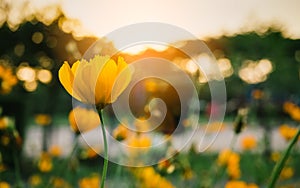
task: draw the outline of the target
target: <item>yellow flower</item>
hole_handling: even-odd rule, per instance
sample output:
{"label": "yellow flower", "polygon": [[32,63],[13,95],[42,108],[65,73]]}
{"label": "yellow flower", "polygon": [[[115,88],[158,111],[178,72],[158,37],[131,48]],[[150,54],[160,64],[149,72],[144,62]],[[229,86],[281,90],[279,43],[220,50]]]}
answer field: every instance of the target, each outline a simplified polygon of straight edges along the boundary
{"label": "yellow flower", "polygon": [[50,124],[52,120],[50,115],[46,114],[37,114],[35,117],[35,121],[38,125],[45,126]]}
{"label": "yellow flower", "polygon": [[227,165],[228,160],[230,155],[232,154],[231,150],[225,149],[226,150],[222,150],[219,155],[217,161],[218,164],[221,165]]}
{"label": "yellow flower", "polygon": [[283,110],[291,116],[291,118],[295,120],[295,121],[299,121],[300,123],[300,107],[299,107],[295,104],[291,102],[285,102],[283,105]]}
{"label": "yellow flower", "polygon": [[226,183],[225,188],[247,188],[247,184],[245,182],[241,181],[230,181]]}
{"label": "yellow flower", "polygon": [[41,172],[48,172],[52,170],[52,161],[51,156],[47,153],[42,153],[42,154],[40,158],[38,163],[38,167]]}
{"label": "yellow flower", "polygon": [[79,180],[79,188],[99,188],[100,186],[100,180],[99,176],[95,175],[94,175],[90,177],[81,178],[83,179]]}
{"label": "yellow flower", "polygon": [[100,119],[98,113],[92,109],[88,109],[80,107],[75,107],[69,114],[69,122],[72,130],[77,133],[78,132],[84,132],[89,131],[95,128],[100,125]]}
{"label": "yellow flower", "polygon": [[34,187],[35,186],[37,186],[41,184],[42,182],[42,180],[40,176],[38,175],[32,175],[29,179],[29,184]]}
{"label": "yellow flower", "polygon": [[116,139],[121,141],[122,140],[126,139],[128,137],[130,130],[126,127],[123,125],[121,124],[117,126],[113,131],[113,137]]}
{"label": "yellow flower", "polygon": [[131,137],[131,138],[128,142],[128,146],[139,148],[147,148],[151,146],[151,141],[150,137],[140,134],[142,135],[138,135]]}
{"label": "yellow flower", "polygon": [[10,188],[10,186],[7,182],[3,181],[0,181],[0,188]]}
{"label": "yellow flower", "polygon": [[0,94],[6,94],[10,93],[13,87],[14,86],[16,85],[18,81],[16,76],[14,75],[13,74],[11,67],[6,66],[2,65],[0,65]]}
{"label": "yellow flower", "polygon": [[240,167],[239,162],[240,162],[240,158],[239,154],[238,154],[227,149],[228,150],[225,150],[221,151],[218,157],[217,163],[220,165],[225,165],[227,168],[227,174],[228,174],[230,178],[234,179],[238,179],[241,175]]}
{"label": "yellow flower", "polygon": [[284,167],[281,172],[280,177],[280,179],[284,180],[287,179],[291,178],[294,174],[294,169],[291,167]]}
{"label": "yellow flower", "polygon": [[239,169],[239,164],[231,163],[233,164],[228,164],[227,168],[227,172],[230,178],[232,179],[236,179],[240,178],[241,174],[240,167]]}
{"label": "yellow flower", "polygon": [[250,150],[256,147],[256,141],[255,137],[251,136],[245,136],[242,140],[242,148],[246,150]]}
{"label": "yellow flower", "polygon": [[51,179],[53,188],[71,188],[71,186],[63,179],[58,177],[54,177]]}
{"label": "yellow flower", "polygon": [[151,143],[152,145],[150,137],[147,136],[143,134],[137,134],[132,136],[127,139],[127,145],[129,146],[128,150],[132,157],[133,157],[139,153],[143,152],[147,153],[146,152],[150,149]]}
{"label": "yellow flower", "polygon": [[288,141],[292,139],[295,135],[297,132],[297,128],[289,126],[289,125],[284,124],[279,127],[279,132],[283,138],[287,140]]}
{"label": "yellow flower", "polygon": [[138,168],[134,171],[134,175],[139,179],[141,183],[141,187],[154,188],[173,188],[173,186],[168,180],[164,178],[158,173],[157,173],[153,167],[140,167],[142,168]]}
{"label": "yellow flower", "polygon": [[9,124],[9,120],[8,117],[1,117],[0,120],[0,130],[3,130],[7,128]]}
{"label": "yellow flower", "polygon": [[[61,83],[68,93],[78,100],[84,103],[89,104],[95,104],[99,109],[104,108],[108,104],[114,102],[127,86],[131,78],[131,71],[127,69],[127,65],[122,57],[118,57],[117,62],[107,56],[101,56],[97,55],[88,62],[85,60],[75,62],[71,69],[67,61],[63,64],[59,71],[59,79]],[[122,76],[122,82],[116,82],[116,79],[120,76]],[[124,70],[124,74],[120,73]]]}
{"label": "yellow flower", "polygon": [[53,156],[57,157],[61,156],[62,152],[61,147],[57,145],[52,145],[49,150],[49,154]]}

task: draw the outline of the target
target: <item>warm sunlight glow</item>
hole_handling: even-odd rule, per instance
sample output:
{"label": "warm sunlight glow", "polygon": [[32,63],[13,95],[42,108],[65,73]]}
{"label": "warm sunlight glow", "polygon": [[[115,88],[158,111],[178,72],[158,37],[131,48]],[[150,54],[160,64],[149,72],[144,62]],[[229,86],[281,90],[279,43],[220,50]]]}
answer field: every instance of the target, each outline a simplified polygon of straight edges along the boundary
{"label": "warm sunlight glow", "polygon": [[242,80],[250,84],[256,84],[262,82],[264,82],[267,78],[268,74],[270,74],[273,68],[272,69],[272,64],[269,60],[265,59],[263,59],[257,62],[250,60],[246,60],[243,64],[242,68],[239,71],[239,75]]}
{"label": "warm sunlight glow", "polygon": [[39,70],[37,74],[37,77],[39,81],[46,84],[49,83],[52,79],[52,74],[49,70],[43,69],[41,70]]}
{"label": "warm sunlight glow", "polygon": [[230,60],[226,58],[220,58],[222,59],[218,59],[218,66],[224,78],[225,76],[225,78],[231,76],[233,73],[234,72],[231,64]]}
{"label": "warm sunlight glow", "polygon": [[148,49],[155,49],[153,50],[158,51],[160,52],[165,50],[169,47],[165,45],[153,44],[149,44],[145,43],[147,44],[140,44],[136,45],[123,49],[118,49],[120,50],[124,53],[131,54],[133,55],[138,54]]}
{"label": "warm sunlight glow", "polygon": [[28,66],[20,66],[22,67],[18,68],[17,72],[16,76],[17,74],[18,79],[22,81],[31,82],[35,80],[35,78],[36,74],[34,69]]}

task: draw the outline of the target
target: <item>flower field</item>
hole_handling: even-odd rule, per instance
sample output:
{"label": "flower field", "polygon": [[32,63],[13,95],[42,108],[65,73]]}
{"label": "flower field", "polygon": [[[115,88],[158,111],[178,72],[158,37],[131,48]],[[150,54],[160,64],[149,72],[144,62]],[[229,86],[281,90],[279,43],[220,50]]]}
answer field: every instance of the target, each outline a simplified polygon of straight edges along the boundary
{"label": "flower field", "polygon": [[289,35],[285,29],[276,25],[264,26],[260,25],[255,29],[243,28],[233,34],[224,31],[219,36],[200,38],[180,27],[171,24],[159,22],[144,22],[123,26],[102,37],[87,33],[81,34],[85,30],[81,22],[68,16],[64,6],[54,4],[43,7],[44,12],[32,7],[38,3],[20,3],[20,7],[29,11],[21,14],[12,2],[4,0],[0,4],[0,12],[6,16],[0,19],[0,188],[113,188],[117,187],[130,188],[293,188],[300,188],[300,84],[300,39]]}

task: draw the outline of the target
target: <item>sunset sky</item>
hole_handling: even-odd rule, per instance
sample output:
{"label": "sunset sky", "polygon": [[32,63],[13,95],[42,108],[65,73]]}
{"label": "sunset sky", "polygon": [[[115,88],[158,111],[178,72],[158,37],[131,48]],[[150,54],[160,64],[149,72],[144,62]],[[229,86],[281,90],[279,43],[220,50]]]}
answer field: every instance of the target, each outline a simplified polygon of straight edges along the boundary
{"label": "sunset sky", "polygon": [[167,23],[175,25],[187,30],[200,38],[211,36],[219,36],[223,34],[231,35],[237,33],[254,30],[262,32],[271,25],[276,25],[281,27],[287,37],[296,38],[300,38],[300,1],[298,0],[203,0],[108,0],[52,0],[59,1],[62,5],[62,10],[68,17],[80,19],[86,29],[98,36],[103,36],[112,31],[122,26],[130,24],[148,21],[154,21]]}
{"label": "sunset sky", "polygon": [[[300,38],[300,0],[199,0],[100,0],[1,0],[0,3],[0,26],[7,20],[8,25],[13,29],[23,21],[32,19],[32,15],[37,15],[42,20],[46,20],[52,17],[58,16],[58,10],[62,11],[67,18],[79,20],[84,28],[84,33],[88,33],[100,37],[104,36],[120,27],[136,23],[150,22],[161,22],[174,25],[188,31],[198,37],[202,39],[206,37],[217,37],[223,35],[235,35],[233,34],[254,31],[263,33],[271,26],[281,30],[285,37],[294,38]],[[68,29],[83,34],[82,30],[71,24]],[[52,9],[43,9],[52,4]]]}

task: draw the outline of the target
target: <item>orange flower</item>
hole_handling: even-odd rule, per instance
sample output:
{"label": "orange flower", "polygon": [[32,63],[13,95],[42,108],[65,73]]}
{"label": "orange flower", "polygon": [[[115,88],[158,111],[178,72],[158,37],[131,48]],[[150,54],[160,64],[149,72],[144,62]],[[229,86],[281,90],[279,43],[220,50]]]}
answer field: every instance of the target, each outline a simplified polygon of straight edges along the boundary
{"label": "orange flower", "polygon": [[294,169],[291,167],[284,167],[281,172],[280,177],[280,179],[284,180],[287,179],[291,178],[294,174]]}
{"label": "orange flower", "polygon": [[51,154],[53,156],[57,157],[61,156],[62,152],[61,147],[57,145],[52,145],[49,150],[49,154]]}
{"label": "orange flower", "polygon": [[240,163],[240,158],[239,154],[236,153],[231,151],[232,150],[224,150],[222,151],[221,151],[218,157],[218,161],[217,161],[219,165],[225,165],[227,168],[227,173],[230,178],[234,179],[238,179],[241,175],[240,166],[239,161]]}
{"label": "orange flower", "polygon": [[258,188],[258,186],[257,185],[253,183],[247,184],[247,183],[242,181],[238,181],[234,180],[235,181],[230,181],[226,183],[225,188]]}
{"label": "orange flower", "polygon": [[48,172],[52,170],[52,160],[49,154],[47,153],[42,153],[42,154],[40,158],[38,163],[38,167],[41,172]]}
{"label": "orange flower", "polygon": [[46,114],[37,114],[35,117],[35,121],[38,125],[45,126],[50,124],[52,120],[50,115]]}
{"label": "orange flower", "polygon": [[296,134],[298,129],[294,127],[289,126],[289,125],[284,124],[279,127],[279,131],[280,135],[288,141],[292,139],[295,135]]}
{"label": "orange flower", "polygon": [[300,107],[299,107],[293,103],[291,102],[285,102],[283,105],[283,110],[291,116],[291,118],[295,120],[295,121],[299,121],[300,123]]}
{"label": "orange flower", "polygon": [[[84,103],[89,104],[95,104],[98,109],[104,108],[107,104],[114,102],[127,86],[129,84],[131,77],[131,71],[127,69],[127,65],[122,57],[119,57],[117,62],[107,56],[101,56],[97,55],[88,62],[85,60],[75,62],[71,69],[67,61],[63,64],[59,71],[59,79],[61,83],[68,93],[78,100]],[[122,82],[115,82],[119,76],[121,76]],[[124,74],[120,73],[124,70]]]}
{"label": "orange flower", "polygon": [[3,130],[7,128],[9,124],[9,120],[8,117],[1,117],[0,120],[0,130]]}
{"label": "orange flower", "polygon": [[6,94],[10,93],[13,87],[14,86],[16,85],[18,81],[16,76],[14,74],[13,76],[12,68],[4,65],[0,64],[0,81],[1,79],[0,86],[0,94]]}
{"label": "orange flower", "polygon": [[247,136],[243,138],[242,141],[242,148],[246,150],[250,150],[256,147],[256,143],[257,145],[255,137],[251,136]]}
{"label": "orange flower", "polygon": [[94,176],[82,178],[79,182],[79,188],[99,188],[100,186],[100,178],[96,175],[92,175]]}
{"label": "orange flower", "polygon": [[10,188],[10,186],[7,182],[3,181],[0,181],[0,187],[3,188]]}

